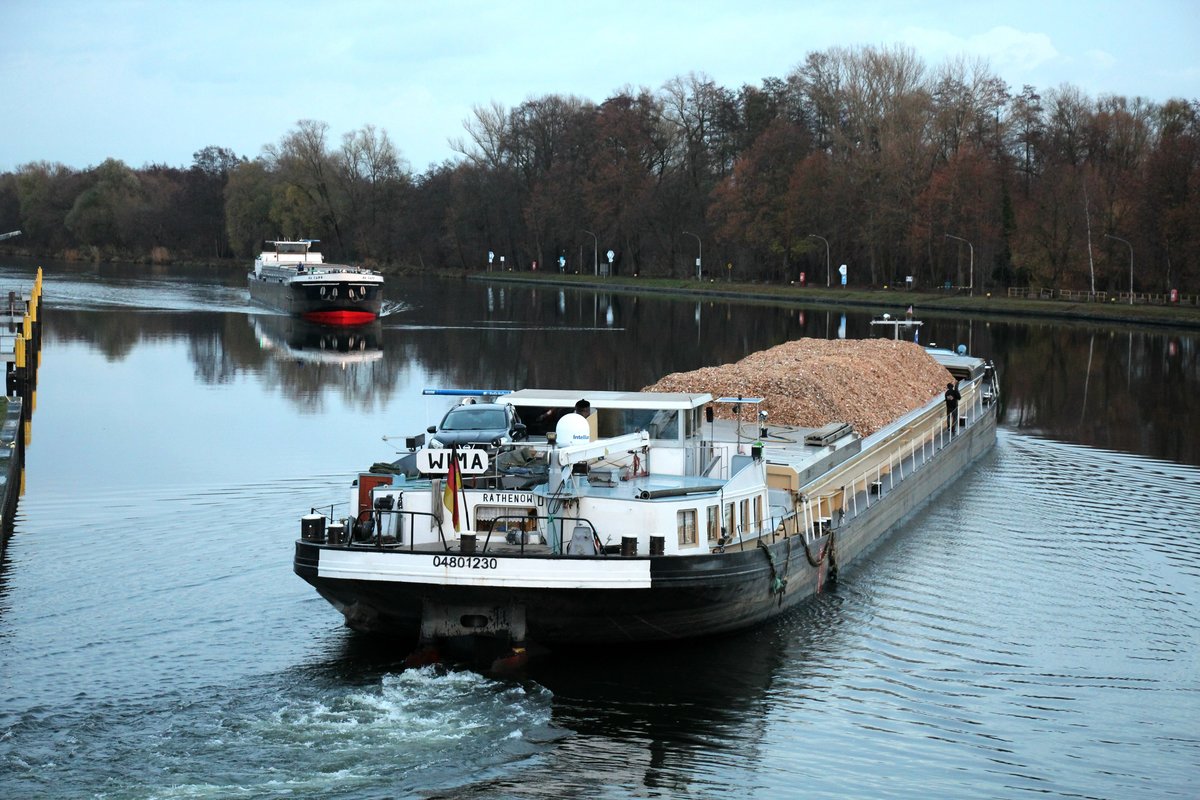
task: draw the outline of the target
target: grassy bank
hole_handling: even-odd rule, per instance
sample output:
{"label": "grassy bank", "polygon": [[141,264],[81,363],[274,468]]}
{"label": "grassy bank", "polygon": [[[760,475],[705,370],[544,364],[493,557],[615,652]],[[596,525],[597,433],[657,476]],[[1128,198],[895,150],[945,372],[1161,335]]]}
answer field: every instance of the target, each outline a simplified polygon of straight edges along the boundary
{"label": "grassy bank", "polygon": [[974,296],[956,293],[898,290],[811,287],[729,282],[699,282],[687,279],[618,277],[602,278],[588,275],[482,272],[463,272],[468,279],[497,282],[584,287],[623,292],[658,293],[680,296],[711,297],[813,306],[861,306],[901,312],[911,304],[918,313],[937,312],[1008,316],[1047,317],[1185,328],[1200,328],[1200,308],[1185,306],[1130,305],[1115,302],[1091,303],[1017,298],[977,292]]}

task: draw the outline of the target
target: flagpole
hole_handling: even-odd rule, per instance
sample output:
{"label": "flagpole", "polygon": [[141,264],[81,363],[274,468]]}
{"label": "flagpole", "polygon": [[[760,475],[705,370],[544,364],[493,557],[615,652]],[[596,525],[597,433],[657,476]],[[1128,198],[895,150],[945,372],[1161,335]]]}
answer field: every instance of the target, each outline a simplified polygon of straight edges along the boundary
{"label": "flagpole", "polygon": [[458,483],[462,500],[462,514],[464,526],[467,530],[471,530],[470,522],[467,511],[467,505],[465,491],[465,483],[462,479],[461,469],[458,464],[457,459],[457,448],[454,453],[455,457],[456,470],[458,475]]}
{"label": "flagpole", "polygon": [[458,449],[456,445],[451,445],[451,451],[449,469],[452,476],[451,482],[452,512],[453,525],[456,533],[460,532],[459,493],[462,482],[457,456]]}

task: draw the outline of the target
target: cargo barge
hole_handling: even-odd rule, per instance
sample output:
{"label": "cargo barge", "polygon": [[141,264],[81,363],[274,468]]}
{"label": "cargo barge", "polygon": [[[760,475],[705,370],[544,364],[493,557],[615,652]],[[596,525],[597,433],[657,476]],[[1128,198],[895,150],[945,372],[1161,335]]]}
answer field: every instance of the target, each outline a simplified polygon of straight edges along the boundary
{"label": "cargo barge", "polygon": [[[487,640],[520,654],[525,646],[669,641],[733,631],[769,620],[822,591],[994,445],[999,384],[990,362],[946,351],[929,352],[947,370],[961,397],[951,418],[940,394],[867,436],[837,422],[817,428],[770,425],[756,411],[759,398],[715,397],[705,393],[516,391],[485,399],[511,405],[528,424],[526,438],[516,443],[448,449],[424,448],[422,436],[409,439],[412,451],[399,473],[361,472],[351,488],[350,513],[340,517],[334,505],[303,516],[293,569],[341,613],[349,627],[366,632],[412,637],[423,644]],[[738,410],[733,420],[716,419],[712,409],[723,404]],[[572,410],[582,397],[591,403],[585,415]],[[536,427],[546,418],[558,419],[552,430]]]}
{"label": "cargo barge", "polygon": [[354,325],[368,323],[378,318],[382,305],[384,279],[378,272],[353,266],[324,263],[322,254],[311,249],[319,240],[282,241],[272,240],[266,243],[273,249],[263,251],[255,260],[254,270],[247,275],[247,283],[251,299],[261,304],[312,322],[333,325]]}

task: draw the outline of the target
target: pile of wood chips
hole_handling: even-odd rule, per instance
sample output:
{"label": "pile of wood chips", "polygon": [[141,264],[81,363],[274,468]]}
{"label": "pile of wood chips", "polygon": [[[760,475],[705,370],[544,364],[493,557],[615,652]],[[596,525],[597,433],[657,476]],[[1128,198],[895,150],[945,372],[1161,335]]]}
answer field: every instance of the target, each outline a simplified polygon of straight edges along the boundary
{"label": "pile of wood chips", "polygon": [[[766,398],[759,408],[768,412],[767,423],[817,427],[833,422],[849,422],[860,435],[866,436],[943,392],[953,377],[916,343],[883,339],[855,340],[831,340],[804,338],[749,355],[736,363],[668,375],[644,390],[674,392],[710,392],[715,398],[733,396]],[[737,415],[734,404],[713,404],[716,418],[735,419]],[[754,425],[756,410],[742,407],[741,419]]]}

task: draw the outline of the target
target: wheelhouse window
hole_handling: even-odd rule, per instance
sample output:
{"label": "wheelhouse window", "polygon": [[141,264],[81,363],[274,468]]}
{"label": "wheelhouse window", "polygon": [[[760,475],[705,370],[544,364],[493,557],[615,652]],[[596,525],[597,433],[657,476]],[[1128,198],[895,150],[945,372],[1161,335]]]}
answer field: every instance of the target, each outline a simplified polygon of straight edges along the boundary
{"label": "wheelhouse window", "polygon": [[647,428],[651,439],[670,441],[676,441],[680,438],[679,429],[679,420],[677,410],[659,410],[653,415]]}
{"label": "wheelhouse window", "polygon": [[689,545],[695,545],[697,542],[697,511],[694,509],[685,509],[677,512],[678,543],[682,546]]}
{"label": "wheelhouse window", "polygon": [[720,535],[720,514],[718,505],[709,505],[706,510],[706,517],[707,540],[714,543],[717,541]]}
{"label": "wheelhouse window", "polygon": [[675,441],[679,439],[678,414],[677,410],[627,409],[601,409],[598,415],[598,432],[601,437],[611,437],[644,430],[649,432],[651,439],[663,441]]}
{"label": "wheelhouse window", "polygon": [[740,502],[740,516],[739,521],[741,525],[740,533],[749,533],[751,528],[751,521],[749,513],[749,499],[745,499]]}

